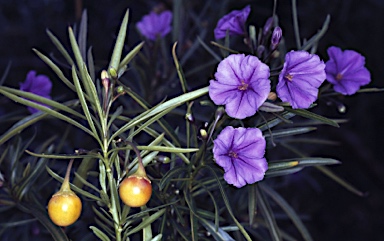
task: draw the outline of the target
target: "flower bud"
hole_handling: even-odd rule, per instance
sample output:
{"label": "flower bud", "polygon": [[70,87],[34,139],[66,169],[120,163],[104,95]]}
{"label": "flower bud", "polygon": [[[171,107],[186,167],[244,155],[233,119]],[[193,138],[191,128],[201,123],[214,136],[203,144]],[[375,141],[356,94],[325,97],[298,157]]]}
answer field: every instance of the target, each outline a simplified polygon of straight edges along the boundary
{"label": "flower bud", "polygon": [[272,20],[274,20],[273,16],[269,18],[268,18],[266,22],[265,23],[263,30],[263,34],[264,36],[267,35],[267,34],[270,30],[272,27],[274,21]]}
{"label": "flower bud", "polygon": [[282,35],[282,29],[278,26],[274,28],[271,39],[271,45],[272,49],[275,49],[280,42]]}

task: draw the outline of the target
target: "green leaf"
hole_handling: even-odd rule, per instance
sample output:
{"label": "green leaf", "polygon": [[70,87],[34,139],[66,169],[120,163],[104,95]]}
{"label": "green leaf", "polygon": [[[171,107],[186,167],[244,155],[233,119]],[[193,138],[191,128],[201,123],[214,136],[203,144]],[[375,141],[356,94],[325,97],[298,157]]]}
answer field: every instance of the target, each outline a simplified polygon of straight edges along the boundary
{"label": "green leaf", "polygon": [[[75,126],[84,131],[91,136],[95,138],[96,138],[91,130],[90,130],[79,123],[73,119],[66,116],[62,114],[47,107],[25,99],[17,96],[8,92],[7,92],[0,88],[0,93],[11,99],[16,102],[29,106],[42,111],[57,118],[67,122]],[[47,101],[41,101],[43,103]]]}
{"label": "green leaf", "polygon": [[117,38],[113,51],[110,63],[109,64],[108,70],[113,69],[117,72],[118,72],[120,61],[125,40],[126,36],[128,21],[129,15],[129,11],[127,10],[124,16]]}
{"label": "green leaf", "polygon": [[143,41],[140,43],[132,50],[126,55],[120,63],[118,68],[120,69],[129,64],[132,59],[137,55],[143,46],[144,45],[144,41]]}
{"label": "green leaf", "polygon": [[45,98],[35,94],[11,88],[5,87],[0,87],[0,94],[3,91],[31,100],[36,101],[40,103],[43,103],[59,110],[60,110],[64,111],[81,118],[85,120],[85,116],[70,108],[66,105],[73,103],[73,101],[69,102],[66,103],[68,104],[62,104],[53,100]]}
{"label": "green leaf", "polygon": [[40,154],[32,152],[28,150],[25,150],[25,152],[33,156],[46,158],[49,159],[71,159],[90,158],[101,158],[100,154],[99,153],[89,152],[85,155],[81,155],[63,154],[43,154],[45,153]]}
{"label": "green leaf", "polygon": [[[96,201],[102,201],[101,198],[98,197],[92,194],[81,189],[80,189],[72,184],[70,184],[71,189],[76,192],[82,195]],[[64,179],[64,178],[61,177],[47,166],[46,165],[46,169],[51,176],[58,181],[62,183]]]}
{"label": "green leaf", "polygon": [[205,219],[199,219],[199,221],[213,237],[216,241],[236,241],[230,235],[221,228],[216,229],[214,224],[211,222]]}
{"label": "green leaf", "polygon": [[361,191],[356,188],[352,185],[335,174],[330,170],[326,167],[322,166],[317,166],[316,168],[329,177],[348,190],[353,193],[359,196],[363,197],[367,195],[367,193]]}
{"label": "green leaf", "polygon": [[261,213],[264,217],[270,232],[272,240],[277,241],[278,241],[282,240],[279,228],[278,227],[275,218],[274,218],[272,210],[271,210],[267,200],[265,199],[264,195],[258,186],[259,185],[255,185],[255,187],[257,191],[257,198]]}
{"label": "green leaf", "polygon": [[260,183],[260,188],[278,204],[284,211],[293,222],[301,234],[305,241],[311,241],[313,240],[309,232],[300,218],[291,206],[286,202],[282,196],[281,196],[275,191],[264,183]]}
{"label": "green leaf", "polygon": [[96,227],[94,226],[90,226],[90,228],[96,236],[102,240],[103,241],[110,241],[109,237],[104,233]]}
{"label": "green leaf", "polygon": [[153,116],[170,108],[175,108],[181,105],[186,102],[197,98],[208,93],[208,87],[204,87],[204,88],[199,89],[179,96],[163,103],[147,111],[133,119],[129,122],[116,131],[111,137],[109,141],[109,142],[114,139],[122,133],[135,126],[152,117]]}
{"label": "green leaf", "polygon": [[[298,128],[294,128],[282,129],[276,130],[272,132],[272,136],[274,138],[289,136],[301,134],[307,133],[311,131],[313,131],[317,129],[316,127],[296,127]],[[270,137],[271,137],[271,134],[267,133],[263,135],[267,138]]]}
{"label": "green leaf", "polygon": [[328,29],[330,21],[330,15],[328,14],[324,22],[322,27],[318,33],[313,36],[306,42],[301,46],[301,50],[307,50],[318,43],[318,42],[324,35]]}
{"label": "green leaf", "polygon": [[319,121],[326,124],[336,127],[339,127],[338,123],[335,121],[322,116],[316,114],[304,109],[293,109],[289,107],[284,107],[285,109],[286,110],[297,115],[299,115],[303,117]]}
{"label": "green leaf", "polygon": [[72,66],[72,77],[76,88],[76,92],[79,98],[80,102],[88,123],[93,133],[93,135],[98,142],[99,142],[100,146],[102,146],[102,144],[101,140],[98,135],[98,133],[94,124],[93,119],[88,108],[88,104],[86,102],[85,98],[83,94],[83,90],[82,89],[74,66]]}
{"label": "green leaf", "polygon": [[54,34],[48,29],[47,28],[46,32],[49,37],[53,43],[59,51],[64,57],[67,61],[70,66],[74,65],[74,62],[65,48]]}
{"label": "green leaf", "polygon": [[159,186],[159,190],[163,190],[165,187],[169,185],[172,180],[172,178],[180,176],[178,175],[180,174],[184,174],[188,172],[189,168],[173,168],[175,169],[170,169],[162,178],[160,181]]}
{"label": "green leaf", "polygon": [[86,51],[87,33],[87,10],[83,10],[81,18],[80,26],[78,35],[78,39],[79,47],[82,58],[83,59],[85,60],[86,58]]}
{"label": "green leaf", "polygon": [[[38,56],[38,57],[50,67],[63,82],[66,85],[73,91],[75,92],[75,86],[66,78],[64,74],[58,66],[47,57],[36,49],[32,49]],[[73,64],[74,64],[72,60],[69,61]]]}
{"label": "green leaf", "polygon": [[214,176],[219,187],[220,192],[228,212],[238,228],[247,241],[252,241],[251,237],[249,235],[244,228],[237,220],[234,215],[232,211],[231,206],[228,199],[224,189],[220,181],[215,172],[211,167],[207,165],[206,167],[209,169]]}
{"label": "green leaf", "polygon": [[181,85],[184,94],[185,93],[187,92],[187,85],[184,73],[181,66],[179,62],[176,54],[176,50],[177,42],[175,42],[172,48],[172,54],[173,58],[176,68]]}
{"label": "green leaf", "polygon": [[133,229],[127,230],[125,235],[123,236],[127,236],[127,237],[141,230],[149,225],[153,222],[160,218],[165,212],[167,210],[164,208],[160,210],[148,217],[135,227]]}

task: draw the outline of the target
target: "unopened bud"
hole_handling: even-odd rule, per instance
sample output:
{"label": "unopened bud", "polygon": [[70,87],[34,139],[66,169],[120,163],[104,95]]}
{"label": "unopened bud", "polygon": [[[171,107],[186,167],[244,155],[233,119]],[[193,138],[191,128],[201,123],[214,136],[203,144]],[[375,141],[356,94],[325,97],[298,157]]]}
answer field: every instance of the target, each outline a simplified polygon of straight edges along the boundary
{"label": "unopened bud", "polygon": [[221,118],[225,113],[225,111],[223,107],[219,107],[219,109],[218,107],[215,113],[215,119],[217,120]]}
{"label": "unopened bud", "polygon": [[107,90],[105,91],[108,91],[110,82],[107,71],[103,70],[101,73],[101,78],[103,87]]}
{"label": "unopened bud", "polygon": [[275,101],[277,98],[277,96],[275,92],[270,92],[268,95],[267,99],[271,101]]}
{"label": "unopened bud", "polygon": [[260,59],[262,57],[265,50],[265,47],[263,45],[259,45],[257,48],[257,55]]}
{"label": "unopened bud", "polygon": [[187,113],[185,116],[185,117],[190,123],[194,123],[195,119],[194,117],[191,113]]}
{"label": "unopened bud", "polygon": [[117,73],[116,69],[111,67],[110,69],[109,67],[108,73],[109,71],[109,75],[113,78],[111,79],[117,79],[118,76]]}
{"label": "unopened bud", "polygon": [[263,34],[264,36],[267,35],[267,34],[270,30],[272,27],[274,18],[273,17],[269,17],[271,18],[268,18],[264,26],[263,30]]}
{"label": "unopened bud", "polygon": [[275,49],[280,42],[282,35],[282,29],[278,26],[274,28],[271,39],[271,43],[272,49]]}

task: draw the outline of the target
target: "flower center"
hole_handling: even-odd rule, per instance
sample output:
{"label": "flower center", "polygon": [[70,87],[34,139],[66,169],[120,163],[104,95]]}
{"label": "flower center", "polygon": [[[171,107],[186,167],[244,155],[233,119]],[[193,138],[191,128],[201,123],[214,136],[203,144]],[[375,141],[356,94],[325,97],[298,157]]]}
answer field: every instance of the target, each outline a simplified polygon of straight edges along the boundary
{"label": "flower center", "polygon": [[248,86],[249,85],[245,83],[244,80],[241,80],[241,85],[239,86],[238,87],[239,90],[247,90]]}
{"label": "flower center", "polygon": [[344,76],[340,73],[338,73],[336,77],[336,80],[340,81],[343,77]]}
{"label": "flower center", "polygon": [[287,80],[292,81],[293,77],[294,76],[289,73],[284,76]]}
{"label": "flower center", "polygon": [[231,150],[228,154],[229,156],[234,158],[238,158],[238,154],[236,152],[232,151]]}

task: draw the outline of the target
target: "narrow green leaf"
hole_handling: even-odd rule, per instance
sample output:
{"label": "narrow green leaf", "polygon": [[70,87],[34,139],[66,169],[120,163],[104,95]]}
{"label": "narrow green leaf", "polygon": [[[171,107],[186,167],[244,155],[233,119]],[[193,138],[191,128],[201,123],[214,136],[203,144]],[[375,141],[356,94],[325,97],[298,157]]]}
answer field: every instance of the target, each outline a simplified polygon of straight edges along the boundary
{"label": "narrow green leaf", "polygon": [[87,59],[86,58],[86,52],[87,34],[87,11],[85,8],[82,13],[80,25],[78,36],[78,40],[80,52],[83,60]]}
{"label": "narrow green leaf", "polygon": [[208,45],[204,43],[202,39],[198,36],[197,35],[197,39],[198,41],[208,53],[210,53],[212,57],[215,57],[213,58],[217,61],[215,62],[219,62],[223,59],[215,53],[214,50],[211,49]]}
{"label": "narrow green leaf", "polygon": [[[273,131],[272,133],[273,138],[283,137],[307,133],[313,131],[317,129],[316,127],[299,127],[295,128],[281,129]],[[263,135],[267,138],[272,136],[271,135],[271,134],[267,133]]]}
{"label": "narrow green leaf", "polygon": [[147,219],[144,220],[138,225],[132,229],[130,230],[126,230],[128,231],[126,235],[127,236],[129,236],[141,230],[152,223],[153,222],[157,220],[165,213],[166,209],[164,208],[149,216]]}
{"label": "narrow green leaf", "polygon": [[105,194],[106,192],[107,194],[106,181],[106,169],[104,163],[103,164],[102,159],[100,159],[99,162],[99,182],[101,187]]}
{"label": "narrow green leaf", "polygon": [[172,54],[173,58],[176,68],[181,85],[184,94],[185,93],[187,92],[187,85],[184,73],[181,66],[179,62],[176,54],[176,50],[177,42],[175,42],[172,48]]}
{"label": "narrow green leaf", "polygon": [[277,125],[283,122],[289,122],[289,119],[295,116],[295,114],[294,113],[286,112],[280,115],[276,114],[275,113],[276,117],[274,119],[270,120],[266,123],[259,126],[256,126],[262,131],[272,128]]}
{"label": "narrow green leaf", "polygon": [[162,239],[162,234],[159,234],[157,235],[153,238],[149,241],[161,241]]}
{"label": "narrow green leaf", "polygon": [[22,119],[16,123],[10,128],[1,136],[0,137],[0,145],[4,144],[7,141],[14,136],[17,135],[26,128],[43,119],[48,116],[48,114],[43,112],[39,112],[32,115],[30,115]]}
{"label": "narrow green leaf", "polygon": [[109,237],[104,233],[96,227],[94,226],[90,226],[90,228],[96,236],[102,240],[103,241],[110,241]]}
{"label": "narrow green leaf", "polygon": [[339,127],[338,123],[335,121],[322,116],[316,114],[304,109],[293,109],[289,107],[284,107],[285,109],[286,110],[297,115],[299,115],[303,117],[319,121],[324,123],[335,127]]}
{"label": "narrow green leaf", "polygon": [[324,35],[328,29],[330,21],[330,15],[328,14],[324,22],[322,27],[318,33],[313,36],[306,42],[301,47],[301,49],[306,51],[314,45],[318,43],[318,42]]}
{"label": "narrow green leaf", "polygon": [[87,52],[87,65],[89,70],[89,74],[91,78],[92,82],[96,81],[95,73],[95,69],[94,60],[92,52],[92,47],[89,47],[88,51]]}
{"label": "narrow green leaf", "polygon": [[[5,91],[18,96],[26,98],[30,100],[36,101],[40,103],[43,103],[57,109],[64,111],[81,118],[85,120],[85,116],[70,108],[66,105],[55,101],[50,99],[48,99],[32,93],[19,90],[7,87],[0,87],[0,93],[2,93],[2,91]],[[66,103],[70,103],[72,102],[68,102]]]}
{"label": "narrow green leaf", "polygon": [[129,15],[129,11],[127,10],[124,16],[117,38],[109,65],[108,69],[114,69],[117,73],[118,71],[118,70],[122,53],[126,36],[128,21]]}
{"label": "narrow green leaf", "polygon": [[247,190],[248,188],[248,207],[249,225],[251,226],[253,225],[254,219],[257,211],[256,206],[257,206],[256,197],[256,191],[254,185],[252,184],[253,185],[248,185]]}
{"label": "narrow green leaf", "polygon": [[292,207],[286,202],[282,196],[281,196],[275,191],[264,183],[260,183],[260,188],[278,204],[284,211],[293,222],[301,234],[305,241],[311,241],[313,240],[309,232],[300,218]]}
{"label": "narrow green leaf", "polygon": [[102,146],[102,143],[95,126],[93,120],[93,119],[88,108],[88,105],[83,94],[83,91],[81,87],[79,79],[78,79],[76,71],[74,66],[72,66],[72,75],[74,83],[76,88],[76,92],[79,98],[80,102],[88,123],[93,133],[93,135],[98,142],[99,142],[100,146]]}
{"label": "narrow green leaf", "polygon": [[359,196],[363,197],[367,195],[367,193],[359,190],[352,185],[335,174],[328,168],[323,166],[316,166],[316,168],[329,177],[348,190],[353,193]]}
{"label": "narrow green leaf", "polygon": [[218,228],[216,231],[215,225],[211,222],[205,219],[199,219],[199,221],[213,237],[216,241],[236,241],[230,235],[221,228]]}
{"label": "narrow green leaf", "polygon": [[42,111],[57,118],[67,122],[75,126],[84,131],[91,136],[95,138],[96,138],[93,133],[93,132],[76,121],[62,114],[47,107],[25,99],[0,89],[0,93],[11,99],[16,102],[20,103],[24,105],[29,106]]}
{"label": "narrow green leaf", "polygon": [[[148,103],[139,95],[131,90],[130,88],[118,82],[124,89],[127,94],[137,102],[140,106],[146,110],[147,110],[151,107],[149,103]],[[168,134],[176,146],[180,146],[180,142],[178,137],[175,133],[174,129],[163,119],[159,119],[158,122],[159,124],[163,129],[166,132],[167,136]]]}
{"label": "narrow green leaf", "polygon": [[[64,74],[58,66],[46,56],[40,52],[36,49],[32,49],[38,56],[38,57],[50,67],[63,82],[66,85],[73,91],[75,92],[75,86],[66,78]],[[73,63],[72,59],[71,62]]]}
{"label": "narrow green leaf", "polygon": [[[85,180],[86,180],[88,175],[88,171],[92,169],[94,165],[96,160],[93,158],[86,157],[88,158],[83,158],[83,159],[77,169],[77,174],[82,178]],[[73,183],[74,185],[80,188],[82,188],[83,185],[82,181],[79,180],[79,177],[75,176]]]}
{"label": "narrow green leaf", "polygon": [[110,141],[114,139],[122,133],[135,126],[141,123],[147,119],[167,109],[171,108],[175,108],[181,105],[186,102],[197,98],[203,95],[208,93],[208,87],[204,87],[204,88],[199,89],[179,96],[163,103],[158,106],[153,108],[147,112],[145,112],[142,114],[133,119],[118,130],[111,136]]}
{"label": "narrow green leaf", "polygon": [[61,43],[57,37],[48,29],[47,28],[46,32],[49,37],[53,43],[66,60],[70,66],[74,65],[74,62],[65,48]]}
{"label": "narrow green leaf", "polygon": [[206,167],[209,169],[214,176],[219,187],[220,192],[226,207],[228,212],[238,228],[247,241],[252,241],[251,237],[249,235],[244,228],[237,220],[234,215],[232,211],[232,209],[226,194],[224,189],[220,181],[215,172],[211,167],[207,165]]}
{"label": "narrow green leaf", "polygon": [[255,185],[255,187],[257,191],[257,198],[261,213],[264,217],[266,221],[268,227],[273,241],[278,241],[282,240],[280,232],[273,214],[269,206],[268,202],[264,196],[264,195],[258,186],[259,185]]}
{"label": "narrow green leaf", "polygon": [[71,159],[90,158],[101,158],[100,153],[88,152],[88,154],[77,155],[67,154],[48,154],[40,153],[42,154],[32,152],[28,150],[25,150],[25,152],[32,156],[45,158],[50,159]]}
{"label": "narrow green leaf", "polygon": [[83,185],[87,186],[97,192],[99,192],[99,189],[95,186],[82,177],[76,172],[74,173],[76,178],[78,178],[78,179]]}
{"label": "narrow green leaf", "polygon": [[[80,189],[72,184],[70,184],[71,189],[76,192],[84,196],[96,201],[100,201],[102,200],[98,197],[92,194],[81,189]],[[51,176],[58,181],[62,183],[64,179],[64,178],[61,177],[47,166],[46,165],[46,169]]]}
{"label": "narrow green leaf", "polygon": [[132,59],[137,55],[143,46],[144,45],[144,41],[142,41],[132,50],[126,55],[120,63],[118,68],[120,69],[129,64]]}

